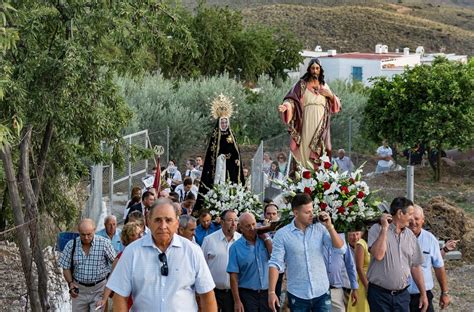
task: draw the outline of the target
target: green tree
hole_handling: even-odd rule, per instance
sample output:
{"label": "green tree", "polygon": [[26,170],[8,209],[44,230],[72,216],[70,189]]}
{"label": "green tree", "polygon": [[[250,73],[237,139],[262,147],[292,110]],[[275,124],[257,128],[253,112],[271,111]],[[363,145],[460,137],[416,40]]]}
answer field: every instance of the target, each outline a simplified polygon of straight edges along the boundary
{"label": "green tree", "polygon": [[[118,155],[121,134],[131,117],[131,112],[123,100],[114,78],[118,74],[140,74],[158,61],[169,62],[171,55],[155,53],[153,47],[160,46],[163,50],[174,49],[174,44],[169,41],[169,36],[178,37],[182,45],[192,51],[195,46],[187,26],[179,23],[175,13],[176,7],[157,1],[49,1],[15,0],[15,10],[10,10],[9,17],[3,20],[8,29],[18,31],[17,49],[5,49],[14,45],[5,45],[4,31],[1,42],[4,53],[1,58],[1,68],[9,68],[7,83],[1,86],[4,96],[0,100],[0,129],[1,145],[0,155],[5,175],[5,188],[1,191],[2,199],[8,198],[8,205],[12,208],[21,255],[23,269],[27,283],[31,309],[37,311],[48,309],[47,286],[47,276],[39,239],[39,223],[42,213],[50,214],[60,224],[72,222],[79,211],[78,203],[74,203],[68,198],[67,191],[81,178],[87,176],[87,163],[120,159]],[[102,140],[115,149],[112,156],[103,154],[100,145]],[[31,258],[35,261],[38,274],[38,287],[33,284]],[[7,7],[3,5],[0,9],[5,16]]]}
{"label": "green tree", "polygon": [[[396,76],[391,80],[384,78],[377,78],[370,92],[368,103],[364,111],[363,125],[367,136],[376,142],[385,137],[393,142],[398,142],[410,146],[420,142],[427,144],[429,151],[432,147],[439,151],[448,148],[463,148],[472,146],[474,139],[474,62],[472,58],[468,64],[456,62],[451,62],[443,58],[438,58],[433,62],[432,66],[422,65],[406,70],[403,74]],[[439,181],[440,177],[441,153],[437,153],[438,157],[435,168],[435,180]]]}

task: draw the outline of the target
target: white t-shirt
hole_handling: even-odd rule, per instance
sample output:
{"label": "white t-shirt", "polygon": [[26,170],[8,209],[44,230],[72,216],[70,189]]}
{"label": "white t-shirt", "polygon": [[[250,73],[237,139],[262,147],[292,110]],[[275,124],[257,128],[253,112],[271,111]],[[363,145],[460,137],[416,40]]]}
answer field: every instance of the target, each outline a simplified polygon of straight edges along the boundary
{"label": "white t-shirt", "polygon": [[[381,157],[393,156],[392,155],[392,149],[389,147],[380,146],[377,150],[377,155]],[[390,159],[389,161],[383,160],[379,160],[377,164],[381,167],[390,167],[393,163]]]}

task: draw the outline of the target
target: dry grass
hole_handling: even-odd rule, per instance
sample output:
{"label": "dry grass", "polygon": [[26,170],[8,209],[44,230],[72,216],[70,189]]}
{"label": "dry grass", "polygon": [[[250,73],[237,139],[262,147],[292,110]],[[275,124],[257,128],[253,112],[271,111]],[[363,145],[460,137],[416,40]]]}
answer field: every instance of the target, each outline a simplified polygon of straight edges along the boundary
{"label": "dry grass", "polygon": [[243,14],[245,22],[249,25],[256,22],[275,27],[287,27],[303,40],[306,48],[313,48],[317,45],[321,45],[325,49],[336,49],[340,52],[358,51],[363,52],[372,51],[377,43],[383,43],[388,45],[391,52],[396,48],[410,47],[412,51],[419,45],[424,46],[426,52],[438,52],[444,50],[461,54],[474,54],[474,9],[451,7],[440,8],[431,5],[399,5],[375,3],[371,5],[342,5],[334,6],[314,5],[310,6],[277,4],[244,9]]}

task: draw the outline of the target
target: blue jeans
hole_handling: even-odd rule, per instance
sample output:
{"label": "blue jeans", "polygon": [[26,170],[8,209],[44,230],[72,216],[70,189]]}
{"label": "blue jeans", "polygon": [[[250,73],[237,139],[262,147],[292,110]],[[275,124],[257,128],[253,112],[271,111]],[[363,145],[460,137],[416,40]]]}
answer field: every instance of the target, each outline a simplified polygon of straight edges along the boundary
{"label": "blue jeans", "polygon": [[292,312],[331,312],[331,299],[329,289],[328,292],[318,297],[311,299],[302,299],[295,296],[288,292],[289,306]]}

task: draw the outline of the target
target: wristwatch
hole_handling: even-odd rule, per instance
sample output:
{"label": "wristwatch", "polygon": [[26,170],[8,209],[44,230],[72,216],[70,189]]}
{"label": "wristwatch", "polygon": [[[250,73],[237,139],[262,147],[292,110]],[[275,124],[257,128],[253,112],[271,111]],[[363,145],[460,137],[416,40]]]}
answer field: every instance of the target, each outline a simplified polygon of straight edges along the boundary
{"label": "wristwatch", "polygon": [[449,295],[449,292],[447,291],[442,291],[441,294],[441,296],[445,296]]}

